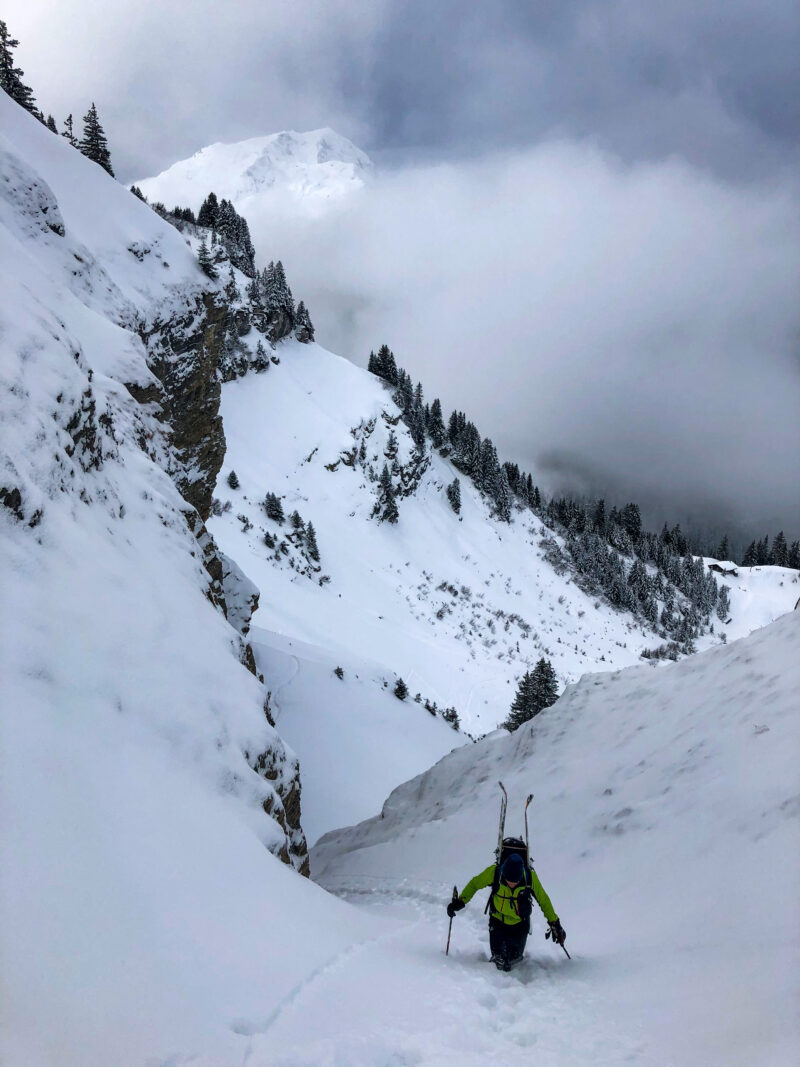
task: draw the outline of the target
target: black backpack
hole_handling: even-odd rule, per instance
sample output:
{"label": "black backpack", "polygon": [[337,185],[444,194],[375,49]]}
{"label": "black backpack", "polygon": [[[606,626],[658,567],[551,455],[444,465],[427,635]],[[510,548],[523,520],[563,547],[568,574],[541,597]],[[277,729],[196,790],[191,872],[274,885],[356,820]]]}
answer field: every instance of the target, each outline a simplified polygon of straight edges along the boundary
{"label": "black backpack", "polygon": [[528,850],[523,840],[515,837],[503,838],[499,858],[496,863],[495,872],[490,894],[486,903],[485,914],[489,911],[493,897],[499,889],[500,877],[500,871],[506,859],[513,854],[517,854],[522,859],[524,866],[526,887],[531,888],[530,869],[528,859]]}

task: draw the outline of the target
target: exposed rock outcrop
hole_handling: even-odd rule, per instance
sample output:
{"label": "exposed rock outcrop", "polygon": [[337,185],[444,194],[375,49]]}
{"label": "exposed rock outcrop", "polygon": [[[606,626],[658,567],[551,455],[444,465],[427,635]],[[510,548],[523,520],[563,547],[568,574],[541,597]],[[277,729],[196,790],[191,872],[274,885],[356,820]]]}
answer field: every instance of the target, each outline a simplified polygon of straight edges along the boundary
{"label": "exposed rock outcrop", "polygon": [[195,507],[203,521],[209,517],[214,486],[225,455],[225,437],[220,411],[220,383],[217,371],[224,340],[228,309],[225,303],[215,300],[214,295],[206,293],[188,304],[185,314],[164,322],[158,321],[141,333],[148,350],[148,365],[164,386],[165,416],[172,430],[171,439],[178,463],[174,478],[183,497]]}

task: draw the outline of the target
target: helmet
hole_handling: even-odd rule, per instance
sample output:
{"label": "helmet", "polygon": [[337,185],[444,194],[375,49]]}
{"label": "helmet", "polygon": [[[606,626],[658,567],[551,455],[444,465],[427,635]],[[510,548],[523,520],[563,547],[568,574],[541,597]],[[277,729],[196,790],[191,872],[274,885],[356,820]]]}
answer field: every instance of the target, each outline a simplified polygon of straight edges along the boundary
{"label": "helmet", "polygon": [[517,883],[523,881],[525,868],[524,862],[520,855],[516,853],[512,853],[503,863],[500,874],[503,881]]}

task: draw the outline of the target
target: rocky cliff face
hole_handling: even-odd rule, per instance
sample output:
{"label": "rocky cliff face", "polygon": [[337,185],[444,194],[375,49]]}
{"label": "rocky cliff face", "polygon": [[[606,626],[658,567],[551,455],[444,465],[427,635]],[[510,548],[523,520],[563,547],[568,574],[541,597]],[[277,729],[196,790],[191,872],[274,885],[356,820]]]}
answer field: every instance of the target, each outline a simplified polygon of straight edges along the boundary
{"label": "rocky cliff face", "polygon": [[[0,369],[0,518],[8,561],[8,610],[21,644],[38,663],[36,676],[56,679],[47,690],[28,691],[24,672],[17,700],[59,720],[66,707],[92,707],[92,751],[103,752],[101,737],[112,738],[122,711],[159,745],[187,757],[205,785],[223,780],[243,798],[244,812],[256,794],[271,819],[262,839],[282,860],[307,873],[307,849],[300,822],[300,783],[297,759],[276,734],[265,710],[268,699],[246,638],[258,591],[221,556],[205,526],[226,444],[220,412],[220,365],[227,339],[252,331],[246,298],[228,299],[223,286],[205,279],[183,237],[90,162],[0,94],[0,287],[4,294],[0,315],[4,354]],[[198,610],[197,586],[232,625],[222,628],[212,609]]]}
{"label": "rocky cliff face", "polygon": [[219,414],[220,386],[218,371],[229,313],[228,307],[212,293],[207,292],[188,301],[184,309],[169,318],[157,320],[140,334],[148,349],[148,365],[163,386],[162,405],[177,463],[172,472],[180,492],[205,521],[210,513],[214,485],[225,455],[225,439],[222,420]]}

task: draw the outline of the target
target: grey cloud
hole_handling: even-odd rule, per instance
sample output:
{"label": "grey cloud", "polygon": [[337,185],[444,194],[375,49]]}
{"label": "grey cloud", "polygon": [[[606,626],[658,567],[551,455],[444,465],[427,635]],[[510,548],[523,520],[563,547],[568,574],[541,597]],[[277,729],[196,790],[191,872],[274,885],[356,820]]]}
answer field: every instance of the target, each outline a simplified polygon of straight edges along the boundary
{"label": "grey cloud", "polygon": [[560,141],[523,153],[500,153],[476,163],[414,168],[382,176],[357,204],[319,226],[250,221],[267,258],[281,251],[296,291],[312,306],[321,342],[363,364],[369,349],[387,341],[403,365],[447,404],[465,409],[506,455],[537,467],[547,483],[594,490],[617,489],[648,505],[651,518],[691,515],[697,524],[713,515],[756,532],[766,525],[800,530],[800,503],[796,475],[800,451],[800,311],[796,297],[800,270],[800,220],[796,190],[790,185],[732,186],[678,162],[630,165],[586,145]]}
{"label": "grey cloud", "polygon": [[632,3],[626,0],[562,0],[555,4],[497,0],[472,5],[459,0],[283,0],[243,0],[225,5],[207,0],[98,5],[91,0],[6,1],[4,16],[22,43],[19,57],[45,108],[61,118],[97,99],[122,177],[156,172],[214,140],[230,141],[287,128],[332,126],[373,152],[395,151],[408,160],[434,150],[439,157],[471,157],[492,149],[529,145],[552,135],[592,139],[629,160],[662,158],[675,154],[725,175],[747,179],[783,171],[797,164],[800,135],[800,14],[794,0],[679,0]]}

